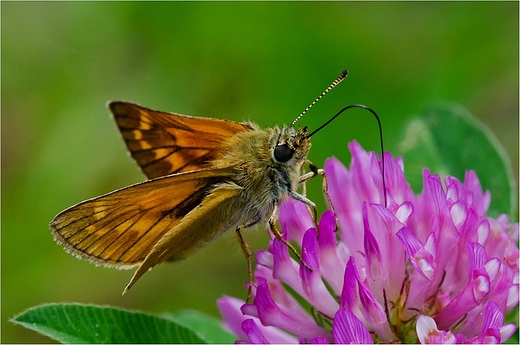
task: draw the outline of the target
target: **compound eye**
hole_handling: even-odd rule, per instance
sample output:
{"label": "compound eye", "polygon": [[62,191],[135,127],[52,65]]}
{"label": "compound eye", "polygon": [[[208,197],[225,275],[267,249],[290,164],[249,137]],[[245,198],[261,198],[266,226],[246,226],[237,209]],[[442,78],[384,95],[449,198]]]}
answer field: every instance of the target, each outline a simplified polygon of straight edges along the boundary
{"label": "compound eye", "polygon": [[273,155],[277,162],[284,163],[288,161],[292,158],[294,151],[294,150],[290,148],[287,144],[282,144],[275,147]]}

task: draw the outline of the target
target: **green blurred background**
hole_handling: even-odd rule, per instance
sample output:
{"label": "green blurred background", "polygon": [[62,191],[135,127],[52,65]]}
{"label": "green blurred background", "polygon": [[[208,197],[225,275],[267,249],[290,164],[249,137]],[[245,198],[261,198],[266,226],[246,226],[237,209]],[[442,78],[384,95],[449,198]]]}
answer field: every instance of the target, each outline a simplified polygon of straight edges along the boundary
{"label": "green blurred background", "polygon": [[[2,273],[2,342],[47,342],[51,340],[8,322],[8,318],[32,306],[48,302],[77,302],[107,304],[156,312],[173,312],[187,307],[218,315],[215,300],[225,294],[245,298],[246,263],[232,233],[182,263],[162,265],[145,275],[123,298],[121,293],[133,272],[98,267],[72,257],[53,242],[48,225],[55,214],[72,204],[145,179],[129,156],[105,105],[108,100],[129,100],[159,110],[235,120],[253,120],[263,127],[291,122],[344,68],[350,71],[348,79],[322,100],[300,123],[314,129],[349,103],[363,103],[375,109],[382,118],[387,146],[395,152],[407,119],[437,101],[459,102],[490,127],[507,150],[518,177],[518,111],[519,105],[518,2],[492,3],[405,3],[153,3],[121,2],[43,3],[2,2]],[[365,111],[353,110],[314,137],[310,159],[321,167],[326,157],[334,155],[349,164],[346,142],[356,139],[367,149],[377,150],[379,144],[376,123]],[[268,237],[262,227],[245,234],[254,250],[266,247]],[[309,182],[310,198],[320,199],[320,181]]]}

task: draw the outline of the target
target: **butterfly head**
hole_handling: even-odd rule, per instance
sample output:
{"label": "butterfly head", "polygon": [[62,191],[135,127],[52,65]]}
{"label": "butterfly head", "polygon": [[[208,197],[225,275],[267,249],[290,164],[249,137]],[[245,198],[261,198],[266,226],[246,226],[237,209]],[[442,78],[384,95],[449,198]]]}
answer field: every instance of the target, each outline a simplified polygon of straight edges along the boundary
{"label": "butterfly head", "polygon": [[296,129],[292,126],[288,127],[285,127],[281,130],[280,135],[272,152],[272,157],[275,162],[279,163],[290,164],[291,162],[298,163],[302,162],[306,159],[311,147],[310,137],[308,135],[308,128],[306,127]]}

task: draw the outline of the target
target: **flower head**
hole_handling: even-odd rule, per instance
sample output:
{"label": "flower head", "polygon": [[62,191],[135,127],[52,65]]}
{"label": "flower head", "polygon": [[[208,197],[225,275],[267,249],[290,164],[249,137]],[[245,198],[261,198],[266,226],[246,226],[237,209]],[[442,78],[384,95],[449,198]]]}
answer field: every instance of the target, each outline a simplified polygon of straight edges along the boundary
{"label": "flower head", "polygon": [[324,212],[316,227],[305,205],[290,199],[281,205],[279,218],[284,238],[300,245],[304,264],[292,258],[284,244],[273,237],[268,250],[258,252],[252,303],[247,304],[233,297],[223,297],[218,303],[226,326],[240,338],[239,342],[260,343],[345,343],[400,342],[413,343],[502,342],[508,339],[517,328],[511,324],[504,324],[504,314],[517,306],[519,299],[519,278],[518,223],[511,224],[506,214],[494,219],[486,216],[491,194],[482,190],[474,171],[466,172],[464,183],[453,177],[445,177],[443,185],[439,176],[423,171],[424,188],[420,195],[414,195],[405,178],[402,160],[385,153],[386,201],[382,188],[381,164],[375,153],[367,153],[354,141],[349,146],[353,157],[350,170],[333,158],[326,161],[324,169],[328,185],[329,210]]}

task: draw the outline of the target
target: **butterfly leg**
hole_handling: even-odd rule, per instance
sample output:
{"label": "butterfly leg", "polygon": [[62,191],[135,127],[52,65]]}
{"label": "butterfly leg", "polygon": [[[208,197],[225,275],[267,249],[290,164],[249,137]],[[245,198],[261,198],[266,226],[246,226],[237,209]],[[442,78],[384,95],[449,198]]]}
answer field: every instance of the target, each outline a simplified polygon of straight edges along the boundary
{"label": "butterfly leg", "polygon": [[322,172],[323,179],[322,186],[322,190],[325,196],[327,205],[329,209],[335,213],[332,202],[330,196],[328,192],[328,184],[326,176],[323,170],[322,169],[323,173]]}
{"label": "butterfly leg", "polygon": [[[328,185],[326,175],[323,169],[318,169],[312,162],[308,161],[307,162],[311,171],[311,172],[304,174],[300,177],[300,181],[305,187],[305,182],[313,178],[318,175],[321,175],[323,178],[322,187],[322,191],[326,199],[327,205],[329,209],[335,213],[335,212],[330,196],[328,192]],[[314,211],[315,221],[316,223],[317,215],[317,209],[315,208],[312,210]],[[338,220],[336,216],[336,229],[340,228],[339,227]],[[313,207],[309,205],[311,208]]]}
{"label": "butterfly leg", "polygon": [[[271,232],[275,237],[277,239],[289,248],[295,255],[300,262],[308,269],[312,271],[312,268],[303,260],[301,256],[298,252],[288,241],[283,238],[283,236],[276,227],[275,224],[278,218],[279,206],[275,204],[275,208],[268,222],[269,228]],[[294,192],[294,194],[313,204],[312,202],[299,194]],[[300,200],[299,198],[295,200]],[[291,196],[292,197],[291,193],[289,193]]]}
{"label": "butterfly leg", "polygon": [[306,195],[306,181],[310,180],[318,175],[322,175],[324,174],[323,169],[318,169],[313,163],[308,160],[306,162],[308,165],[311,171],[309,173],[305,173],[305,165],[302,165],[302,175],[300,176],[299,183],[302,184],[302,193],[305,197]]}
{"label": "butterfly leg", "polygon": [[244,228],[250,227],[256,224],[261,220],[259,216],[257,216],[247,223],[243,224],[236,227],[236,232],[237,238],[241,246],[241,248],[246,258],[248,267],[248,275],[249,281],[248,292],[246,300],[246,303],[249,303],[251,297],[252,291],[252,287],[254,283],[254,279],[252,265],[252,261],[251,259],[252,253],[249,246],[245,240],[241,232]]}
{"label": "butterfly leg", "polygon": [[[306,204],[308,208],[311,213],[315,227],[318,232],[318,225],[317,221],[318,217],[318,211],[316,205],[310,200],[306,196],[306,181],[307,181],[319,175],[324,175],[323,169],[319,169],[311,162],[308,160],[306,161],[311,171],[305,174],[305,169],[302,165],[302,170],[303,174],[300,176],[299,183],[302,184],[302,195],[295,192],[290,191],[289,194],[293,199],[300,201]],[[319,236],[319,231],[317,235]]]}
{"label": "butterfly leg", "polygon": [[[305,174],[300,177],[300,183],[304,183],[308,180],[313,178],[318,175],[320,175],[323,177],[322,181],[322,191],[326,199],[327,205],[329,209],[335,213],[335,212],[330,196],[328,192],[328,184],[326,175],[323,169],[318,169],[315,165],[308,161],[309,166],[312,172]],[[336,216],[336,229],[340,228],[339,227],[338,220]],[[317,214],[317,210],[314,208],[315,214]]]}
{"label": "butterfly leg", "polygon": [[313,220],[316,226],[316,222],[318,217],[318,212],[315,203],[306,197],[298,193],[293,191],[289,191],[289,196],[292,198],[305,204],[309,207],[312,213]]}

